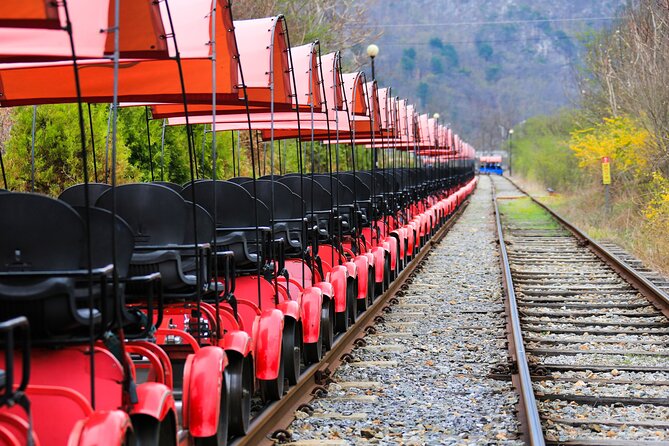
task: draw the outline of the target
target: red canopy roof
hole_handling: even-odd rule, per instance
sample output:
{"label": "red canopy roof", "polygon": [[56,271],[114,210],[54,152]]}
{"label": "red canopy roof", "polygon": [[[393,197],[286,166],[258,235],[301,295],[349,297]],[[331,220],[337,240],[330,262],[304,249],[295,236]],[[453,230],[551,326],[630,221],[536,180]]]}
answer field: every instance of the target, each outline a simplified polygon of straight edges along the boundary
{"label": "red canopy roof", "polygon": [[[216,131],[235,130],[245,130],[249,128],[249,120],[252,129],[263,130],[263,139],[273,139],[272,128],[276,134],[274,139],[284,138],[283,131],[297,132],[298,126],[301,130],[302,137],[310,136],[312,128],[320,133],[328,130],[328,116],[325,112],[323,97],[323,87],[327,88],[332,82],[327,80],[321,81],[318,54],[318,44],[316,42],[291,49],[296,74],[297,95],[301,110],[308,110],[299,113],[300,127],[297,122],[298,115],[295,111],[270,113],[266,109],[254,110],[248,117],[246,113],[216,115]],[[194,117],[188,121],[194,123],[208,124],[212,122],[212,115]],[[168,120],[169,125],[185,125],[185,117],[175,117]],[[310,109],[313,103],[314,109],[312,114]]]}
{"label": "red canopy roof", "polygon": [[[272,101],[275,112],[293,110],[294,102],[291,96],[293,91],[290,75],[289,55],[286,40],[287,33],[284,18],[280,16],[266,18],[234,21],[234,32],[239,50],[239,56],[250,107],[252,112],[269,112]],[[178,101],[155,101],[159,102],[176,102],[172,104],[157,104],[152,106],[152,114],[155,119],[183,117],[185,114],[183,105]],[[216,115],[231,114],[236,115],[246,113],[243,90],[239,89],[239,100],[218,104]],[[207,104],[188,104],[189,116],[205,116],[201,122],[211,122],[212,111],[211,99]],[[270,87],[274,84],[274,92]],[[241,84],[241,74],[239,80]]]}
{"label": "red canopy roof", "polygon": [[42,28],[43,29],[57,29],[61,26],[56,3],[51,0],[3,0],[0,4],[0,27]]}
{"label": "red canopy roof", "polygon": [[[210,103],[212,98],[211,55],[211,18],[212,0],[172,0],[169,4],[174,25],[173,31],[166,22],[166,7],[164,2],[160,2],[161,14],[164,33],[153,38],[164,39],[165,32],[176,36],[182,61],[187,98],[192,102]],[[0,106],[74,102],[77,98],[71,62],[34,64],[0,64]],[[119,74],[119,100],[130,102],[178,102],[182,100],[178,68],[175,60],[122,59]],[[237,80],[238,62],[233,57],[236,53],[229,6],[227,0],[216,0],[218,4],[216,19],[217,71],[217,95],[219,102],[238,102]],[[108,60],[79,61],[82,99],[89,102],[111,102],[113,95],[113,63]],[[146,34],[140,32],[141,38],[124,40],[123,51],[139,51],[139,41],[145,42]],[[175,49],[171,38],[166,40],[170,58],[175,56]],[[125,17],[129,20],[127,27],[132,26],[132,17]]]}
{"label": "red canopy roof", "polygon": [[[63,3],[52,2],[58,6],[49,6],[49,10],[56,10],[59,24],[56,29],[36,27],[12,28],[0,26],[0,62],[27,62],[69,60],[73,57],[69,37],[66,31],[66,15]],[[120,13],[120,35],[121,57],[126,58],[140,57],[147,58],[168,58],[167,43],[159,4],[151,1],[126,1],[121,4]],[[113,4],[108,0],[70,0],[67,4],[72,27],[75,52],[77,58],[100,58],[113,53],[114,32],[107,32],[114,27],[115,22]]]}

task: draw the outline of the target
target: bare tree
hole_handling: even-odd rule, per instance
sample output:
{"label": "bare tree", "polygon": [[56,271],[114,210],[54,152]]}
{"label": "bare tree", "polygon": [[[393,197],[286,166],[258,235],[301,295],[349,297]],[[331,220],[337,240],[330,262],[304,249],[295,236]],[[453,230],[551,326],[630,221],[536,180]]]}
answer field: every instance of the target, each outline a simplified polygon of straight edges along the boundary
{"label": "bare tree", "polygon": [[593,116],[626,114],[638,118],[652,136],[651,147],[655,154],[650,158],[656,168],[669,175],[669,0],[639,0],[636,5],[629,8],[616,28],[594,40],[590,45],[586,59],[587,75],[582,78],[583,105]]}
{"label": "bare tree", "polygon": [[[239,19],[257,18],[280,14],[285,15],[288,23],[291,42],[293,46],[316,40],[320,41],[324,52],[339,50],[347,50],[363,44],[369,43],[379,35],[371,28],[363,25],[367,23],[366,14],[369,7],[374,0],[236,0],[233,4],[233,18]],[[353,60],[349,62],[354,66],[360,66],[364,58],[359,52],[350,52]],[[362,26],[351,26],[353,24]]]}

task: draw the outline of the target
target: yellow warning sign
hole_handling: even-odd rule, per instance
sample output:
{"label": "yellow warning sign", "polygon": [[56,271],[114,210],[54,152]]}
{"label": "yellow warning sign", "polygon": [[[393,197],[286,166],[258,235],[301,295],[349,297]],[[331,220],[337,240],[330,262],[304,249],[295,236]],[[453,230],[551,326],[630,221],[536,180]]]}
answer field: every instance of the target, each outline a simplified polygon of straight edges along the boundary
{"label": "yellow warning sign", "polygon": [[611,183],[611,177],[610,158],[608,157],[603,157],[602,160],[602,181],[603,185],[610,185]]}

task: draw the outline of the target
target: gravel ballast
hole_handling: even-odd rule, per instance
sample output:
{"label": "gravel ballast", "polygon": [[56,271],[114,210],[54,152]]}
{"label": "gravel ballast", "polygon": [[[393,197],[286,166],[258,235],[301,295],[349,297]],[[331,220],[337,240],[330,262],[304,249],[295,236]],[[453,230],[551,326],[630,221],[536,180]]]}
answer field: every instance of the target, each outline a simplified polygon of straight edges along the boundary
{"label": "gravel ballast", "polygon": [[312,401],[313,414],[298,412],[289,429],[294,441],[327,440],[329,444],[431,445],[478,444],[520,445],[516,412],[517,396],[510,382],[486,377],[498,363],[508,363],[501,278],[492,211],[490,179],[482,176],[479,186],[464,214],[418,269],[409,288],[398,296],[399,301],[377,326],[377,332],[365,337],[366,345],[353,351],[353,362],[341,366],[333,375],[335,383],[330,385],[327,396]]}

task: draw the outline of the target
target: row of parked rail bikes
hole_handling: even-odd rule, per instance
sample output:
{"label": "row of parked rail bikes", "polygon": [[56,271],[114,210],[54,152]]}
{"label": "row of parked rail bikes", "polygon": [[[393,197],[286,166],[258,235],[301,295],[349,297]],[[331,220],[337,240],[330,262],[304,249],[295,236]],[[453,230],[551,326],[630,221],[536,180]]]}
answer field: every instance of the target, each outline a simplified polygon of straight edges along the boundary
{"label": "row of parked rail bikes", "polygon": [[[337,338],[384,291],[475,188],[473,149],[448,129],[365,78],[364,73],[342,74],[338,52],[322,56],[317,42],[291,49],[284,17],[233,22],[228,0],[62,0],[4,0],[0,5],[0,106],[78,103],[82,173],[85,182],[66,188],[59,197],[5,190],[0,191],[0,321],[2,352],[0,356],[0,445],[121,445],[222,444],[247,432],[253,406],[279,400],[308,366],[318,363]],[[117,111],[121,106],[146,106],[148,116],[185,129],[192,178],[184,186],[162,181],[117,185],[115,172]],[[198,174],[192,138],[193,125],[211,125],[213,163],[216,159],[216,131],[247,131],[251,145],[259,135],[270,148],[273,174],[260,177],[253,149],[251,176],[223,180]],[[88,147],[83,109],[86,103],[110,103],[111,134],[104,179],[97,177],[95,147]],[[273,164],[275,147],[281,139],[294,139],[301,169],[290,174]],[[317,140],[335,161],[326,172],[317,173],[306,161]],[[358,159],[369,155],[371,169],[338,169],[340,157]],[[90,181],[91,157],[96,176]]]}

